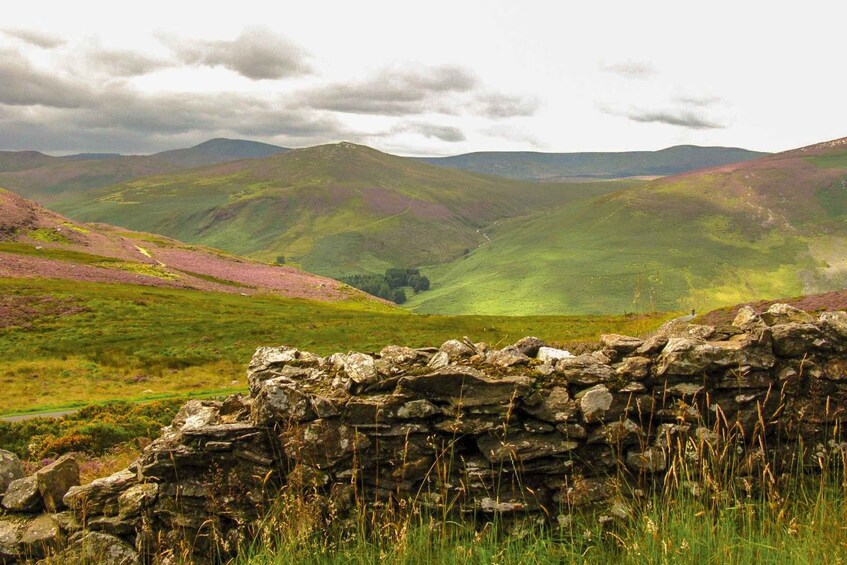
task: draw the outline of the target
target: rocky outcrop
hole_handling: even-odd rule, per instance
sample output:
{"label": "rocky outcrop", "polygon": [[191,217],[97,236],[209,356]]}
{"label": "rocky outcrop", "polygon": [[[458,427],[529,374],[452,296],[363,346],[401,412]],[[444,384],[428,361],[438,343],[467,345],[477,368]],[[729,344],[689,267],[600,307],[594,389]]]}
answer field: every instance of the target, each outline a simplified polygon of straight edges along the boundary
{"label": "rocky outcrop", "polygon": [[[847,407],[847,313],[826,313],[818,318],[780,305],[762,316],[743,310],[733,326],[717,328],[675,321],[645,339],[614,335],[603,336],[600,351],[574,356],[531,337],[499,350],[466,339],[448,341],[437,349],[390,346],[375,354],[351,353],[322,357],[288,347],[258,349],[248,368],[249,396],[233,396],[224,401],[190,401],[129,469],[87,485],[71,487],[60,502],[44,483],[47,473],[14,481],[4,499],[19,500],[16,510],[32,509],[32,499],[54,512],[65,505],[71,510],[49,516],[70,553],[96,543],[115,551],[114,563],[148,559],[161,548],[191,547],[196,555],[223,559],[251,533],[251,525],[282,486],[309,486],[335,501],[353,499],[380,504],[411,497],[421,504],[469,512],[542,512],[549,517],[607,499],[620,476],[635,482],[660,480],[680,446],[731,439],[742,452],[760,450],[774,468],[795,469],[847,448],[827,434],[844,420]],[[22,550],[27,523],[0,519],[0,556]],[[618,500],[612,515],[624,508]]]}

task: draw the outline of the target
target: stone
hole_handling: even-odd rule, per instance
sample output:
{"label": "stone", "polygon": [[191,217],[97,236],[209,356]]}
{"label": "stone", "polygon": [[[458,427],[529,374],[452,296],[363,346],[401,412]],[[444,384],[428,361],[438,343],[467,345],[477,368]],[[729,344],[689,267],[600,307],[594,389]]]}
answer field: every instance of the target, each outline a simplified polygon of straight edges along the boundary
{"label": "stone", "polygon": [[819,324],[827,333],[844,342],[847,342],[847,312],[840,311],[838,312],[825,312],[820,315],[819,320]]}
{"label": "stone", "polygon": [[424,399],[417,399],[405,403],[397,409],[396,416],[402,419],[420,419],[429,417],[441,413],[441,410],[436,406],[430,402]]}
{"label": "stone", "polygon": [[451,362],[455,362],[472,356],[477,353],[476,349],[463,342],[455,339],[445,341],[438,350],[446,354]]}
{"label": "stone", "polygon": [[649,473],[655,473],[663,471],[667,468],[667,457],[663,449],[655,447],[648,447],[642,451],[640,450],[634,450],[627,452],[626,459],[626,465],[631,469],[637,471],[643,471]]}
{"label": "stone", "polygon": [[638,424],[631,420],[627,419],[626,420],[607,423],[603,424],[592,432],[588,437],[587,444],[600,443],[604,443],[612,445],[620,445],[634,441],[646,436],[646,434]]}
{"label": "stone", "polygon": [[249,364],[247,374],[248,382],[251,392],[255,391],[263,381],[279,376],[279,369],[296,361],[299,353],[297,349],[290,347],[259,347],[255,352]]}
{"label": "stone", "polygon": [[43,500],[44,505],[47,511],[53,513],[57,512],[65,507],[63,499],[71,487],[80,485],[79,465],[75,454],[68,454],[61,457],[51,464],[37,471],[35,475],[39,492]]}
{"label": "stone", "polygon": [[544,391],[540,394],[541,400],[536,404],[531,406],[525,405],[521,407],[523,411],[541,420],[554,423],[564,422],[573,419],[577,414],[579,410],[577,404],[570,396],[566,387],[556,386]]}
{"label": "stone", "polygon": [[155,483],[143,483],[130,487],[119,495],[118,502],[119,512],[121,516],[134,516],[140,514],[144,509],[153,505],[156,501],[158,494],[158,485]]}
{"label": "stone", "polygon": [[44,504],[39,491],[36,475],[33,475],[12,481],[7,489],[2,501],[2,506],[8,510],[18,512],[35,512],[43,508]]}
{"label": "stone", "polygon": [[727,368],[748,369],[769,369],[775,364],[775,358],[768,348],[752,340],[742,340],[719,342],[706,342],[701,339],[679,337],[669,339],[659,357],[656,371],[656,375],[677,375],[681,376],[702,375],[708,372]]}
{"label": "stone", "polygon": [[450,358],[447,352],[443,351],[439,351],[431,357],[426,366],[432,369],[439,369],[447,366],[450,362]]}
{"label": "stone", "polygon": [[569,351],[550,347],[540,347],[537,353],[537,359],[543,363],[552,363],[561,359],[574,356]]}
{"label": "stone", "polygon": [[829,343],[820,329],[812,323],[793,323],[776,324],[771,327],[774,354],[783,357],[802,357],[811,350],[821,350],[829,348]]}
{"label": "stone", "polygon": [[542,457],[563,454],[573,450],[579,446],[578,442],[568,440],[560,433],[538,434],[523,432],[516,432],[503,439],[490,435],[480,436],[477,440],[477,444],[480,451],[491,463],[498,463],[508,461],[526,461]]}
{"label": "stone", "polygon": [[623,356],[631,353],[643,345],[644,341],[637,338],[616,334],[604,334],[600,336],[600,341],[604,348],[612,350],[619,355]]}
{"label": "stone", "polygon": [[353,427],[326,420],[316,420],[307,424],[290,429],[284,435],[284,446],[286,454],[292,459],[321,470],[329,468],[357,452],[363,452],[369,447],[371,442],[366,434],[361,434]]}
{"label": "stone", "polygon": [[345,356],[342,361],[342,367],[348,378],[353,388],[359,389],[378,380],[378,374],[375,363],[374,358],[369,355],[354,352]]}
{"label": "stone", "polygon": [[312,420],[316,418],[310,397],[298,386],[296,382],[287,377],[276,377],[262,382],[255,393],[255,400],[252,406],[252,422],[258,426],[272,426],[276,422],[296,421],[301,422]]}
{"label": "stone", "polygon": [[417,350],[407,347],[394,345],[390,345],[383,348],[379,353],[379,357],[394,366],[402,366],[411,365],[417,362],[423,355],[422,353]]}
{"label": "stone", "polygon": [[766,324],[751,306],[747,305],[740,308],[731,325],[744,330],[757,329],[765,326]]}
{"label": "stone", "polygon": [[5,493],[7,488],[13,481],[24,477],[24,468],[18,457],[12,452],[0,449],[0,498]]}
{"label": "stone", "polygon": [[510,346],[501,350],[497,350],[492,352],[486,356],[486,363],[503,368],[507,368],[520,365],[527,365],[531,359],[528,356]]}
{"label": "stone", "polygon": [[21,533],[19,541],[21,548],[23,554],[29,557],[38,558],[44,557],[57,548],[61,544],[62,535],[57,522],[50,514],[42,514],[25,523]]}
{"label": "stone", "polygon": [[142,562],[138,552],[130,545],[116,536],[100,532],[87,532],[72,541],[66,548],[41,563],[45,565],[62,565],[68,563],[97,563],[103,565],[135,565]]}
{"label": "stone", "polygon": [[531,378],[520,376],[493,378],[474,368],[461,366],[450,366],[422,375],[401,377],[398,383],[396,393],[414,396],[420,395],[430,400],[448,401],[454,406],[471,407],[489,405],[509,405],[517,398],[523,396],[530,387]]}
{"label": "stone", "polygon": [[771,305],[766,311],[761,314],[762,321],[769,326],[791,323],[801,323],[803,324],[815,322],[813,316],[801,310],[784,303],[777,303]]}
{"label": "stone", "polygon": [[652,362],[651,358],[640,356],[634,356],[623,359],[619,365],[614,368],[617,375],[627,380],[640,380],[646,378],[650,373],[650,369]]}
{"label": "stone", "polygon": [[0,562],[4,563],[8,560],[14,564],[13,560],[21,556],[20,538],[22,531],[22,527],[21,523],[12,520],[0,519]]}
{"label": "stone", "polygon": [[523,355],[530,357],[536,357],[540,349],[546,347],[546,342],[536,337],[531,336],[523,338],[511,346],[514,350]]}
{"label": "stone", "polygon": [[613,396],[606,386],[601,384],[582,391],[575,396],[583,416],[585,422],[589,423],[602,421],[613,402]]}
{"label": "stone", "polygon": [[635,350],[638,355],[650,355],[660,351],[665,347],[670,337],[662,333],[656,333],[646,339],[640,347]]}
{"label": "stone", "polygon": [[584,385],[592,385],[610,380],[616,373],[610,366],[603,364],[591,355],[579,355],[579,356],[563,358],[558,360],[555,367],[556,373],[563,376],[568,383]]}
{"label": "stone", "polygon": [[71,487],[63,500],[64,504],[82,516],[106,513],[111,514],[118,514],[118,498],[121,493],[131,488],[139,482],[137,474],[129,470],[123,470],[109,476],[97,479],[86,485]]}

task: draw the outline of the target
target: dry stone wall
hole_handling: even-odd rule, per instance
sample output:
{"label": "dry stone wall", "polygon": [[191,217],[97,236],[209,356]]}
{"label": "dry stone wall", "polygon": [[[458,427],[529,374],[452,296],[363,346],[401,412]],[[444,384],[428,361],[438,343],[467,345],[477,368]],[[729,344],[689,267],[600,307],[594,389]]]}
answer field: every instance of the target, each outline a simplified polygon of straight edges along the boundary
{"label": "dry stone wall", "polygon": [[[817,317],[784,305],[775,305],[761,315],[744,308],[731,326],[716,328],[674,320],[646,339],[606,334],[596,352],[575,356],[530,337],[499,350],[466,339],[449,341],[436,348],[386,347],[377,354],[351,353],[323,357],[288,347],[258,349],[248,368],[249,394],[222,401],[191,401],[129,469],[85,486],[46,487],[41,479],[22,478],[12,463],[7,497],[29,492],[16,517],[0,519],[0,558],[15,559],[34,548],[21,539],[36,520],[56,534],[48,544],[64,547],[64,557],[84,554],[95,543],[115,553],[114,562],[149,561],[169,549],[190,547],[198,559],[224,559],[251,533],[251,526],[282,486],[296,484],[321,491],[340,510],[355,500],[378,504],[400,499],[467,512],[538,512],[554,517],[580,506],[605,501],[622,475],[635,483],[661,478],[679,446],[731,440],[737,443],[741,471],[767,464],[772,472],[817,464],[823,456],[843,454],[846,444],[835,434],[847,410],[847,312],[825,313]],[[43,508],[47,513],[27,517],[24,512]]]}

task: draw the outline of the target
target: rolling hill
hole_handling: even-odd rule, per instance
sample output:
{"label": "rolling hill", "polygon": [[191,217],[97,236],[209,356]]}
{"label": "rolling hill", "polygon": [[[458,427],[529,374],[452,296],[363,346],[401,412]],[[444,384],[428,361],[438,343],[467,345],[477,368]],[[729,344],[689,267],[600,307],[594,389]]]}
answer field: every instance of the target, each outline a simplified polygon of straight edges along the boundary
{"label": "rolling hill", "polygon": [[191,168],[243,159],[259,158],[287,151],[286,148],[245,140],[213,139],[190,148],[166,151],[151,155],[80,154],[63,157],[53,157],[34,151],[10,152],[0,152],[0,185],[6,188],[43,204],[49,204],[57,199],[84,193],[92,189],[144,176],[174,172]]}
{"label": "rolling hill", "polygon": [[160,233],[188,242],[197,242],[266,261],[283,260],[319,274],[333,276],[356,273],[381,272],[390,267],[406,267],[450,261],[470,252],[490,237],[483,231],[498,221],[564,205],[568,202],[632,186],[624,182],[555,184],[518,181],[441,168],[346,142],[292,151],[263,159],[233,162],[167,175],[142,178],[56,202],[56,208],[72,217]]}
{"label": "rolling hill", "polygon": [[545,181],[560,181],[576,179],[600,179],[665,176],[715,166],[752,160],[768,154],[738,148],[706,147],[683,145],[654,151],[558,153],[524,152],[479,152],[440,158],[420,158],[423,162],[451,168],[518,179]]}
{"label": "rolling hill", "polygon": [[112,283],[208,291],[244,295],[271,293],[289,297],[328,301],[346,301],[353,300],[378,304],[383,303],[336,281],[309,274],[288,266],[269,265],[240,258],[209,248],[186,245],[174,240],[154,235],[123,230],[106,225],[81,224],[71,221],[13,193],[0,189],[0,278],[63,279],[77,282]]}
{"label": "rolling hill", "polygon": [[529,218],[502,222],[489,234],[492,240],[461,260],[424,270],[432,281],[432,290],[413,297],[407,305],[420,312],[553,313],[627,312],[655,310],[704,309],[752,300],[827,291],[845,287],[847,278],[847,138],[740,163],[664,178],[619,192],[586,200]]}

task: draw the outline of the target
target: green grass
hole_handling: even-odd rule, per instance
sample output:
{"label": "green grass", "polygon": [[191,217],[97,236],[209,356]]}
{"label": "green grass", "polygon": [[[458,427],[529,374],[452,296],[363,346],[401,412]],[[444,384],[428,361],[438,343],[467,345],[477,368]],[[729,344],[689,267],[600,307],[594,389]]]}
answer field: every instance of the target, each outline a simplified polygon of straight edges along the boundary
{"label": "green grass", "polygon": [[272,158],[139,179],[66,198],[54,204],[56,209],[78,219],[103,222],[166,235],[188,242],[200,243],[269,262],[282,254],[288,263],[325,276],[385,271],[387,267],[407,267],[448,261],[486,240],[478,230],[502,218],[512,217],[633,186],[631,182],[547,184],[490,177],[432,166],[352,144],[339,144],[294,151]]}
{"label": "green grass", "polygon": [[503,345],[530,334],[558,343],[596,339],[600,333],[641,334],[655,328],[664,316],[549,317],[423,316],[368,301],[328,303],[283,298],[271,295],[250,296],[114,284],[92,284],[58,280],[0,279],[0,292],[5,296],[44,296],[71,301],[84,311],[73,315],[51,316],[47,312],[23,327],[4,328],[0,334],[0,380],[5,394],[0,399],[0,413],[42,410],[116,399],[142,399],[216,391],[241,391],[245,386],[244,369],[257,346],[289,344],[321,354],[350,350],[377,351],[386,345],[399,343],[411,346],[439,345],[448,339],[467,336],[474,340]]}

